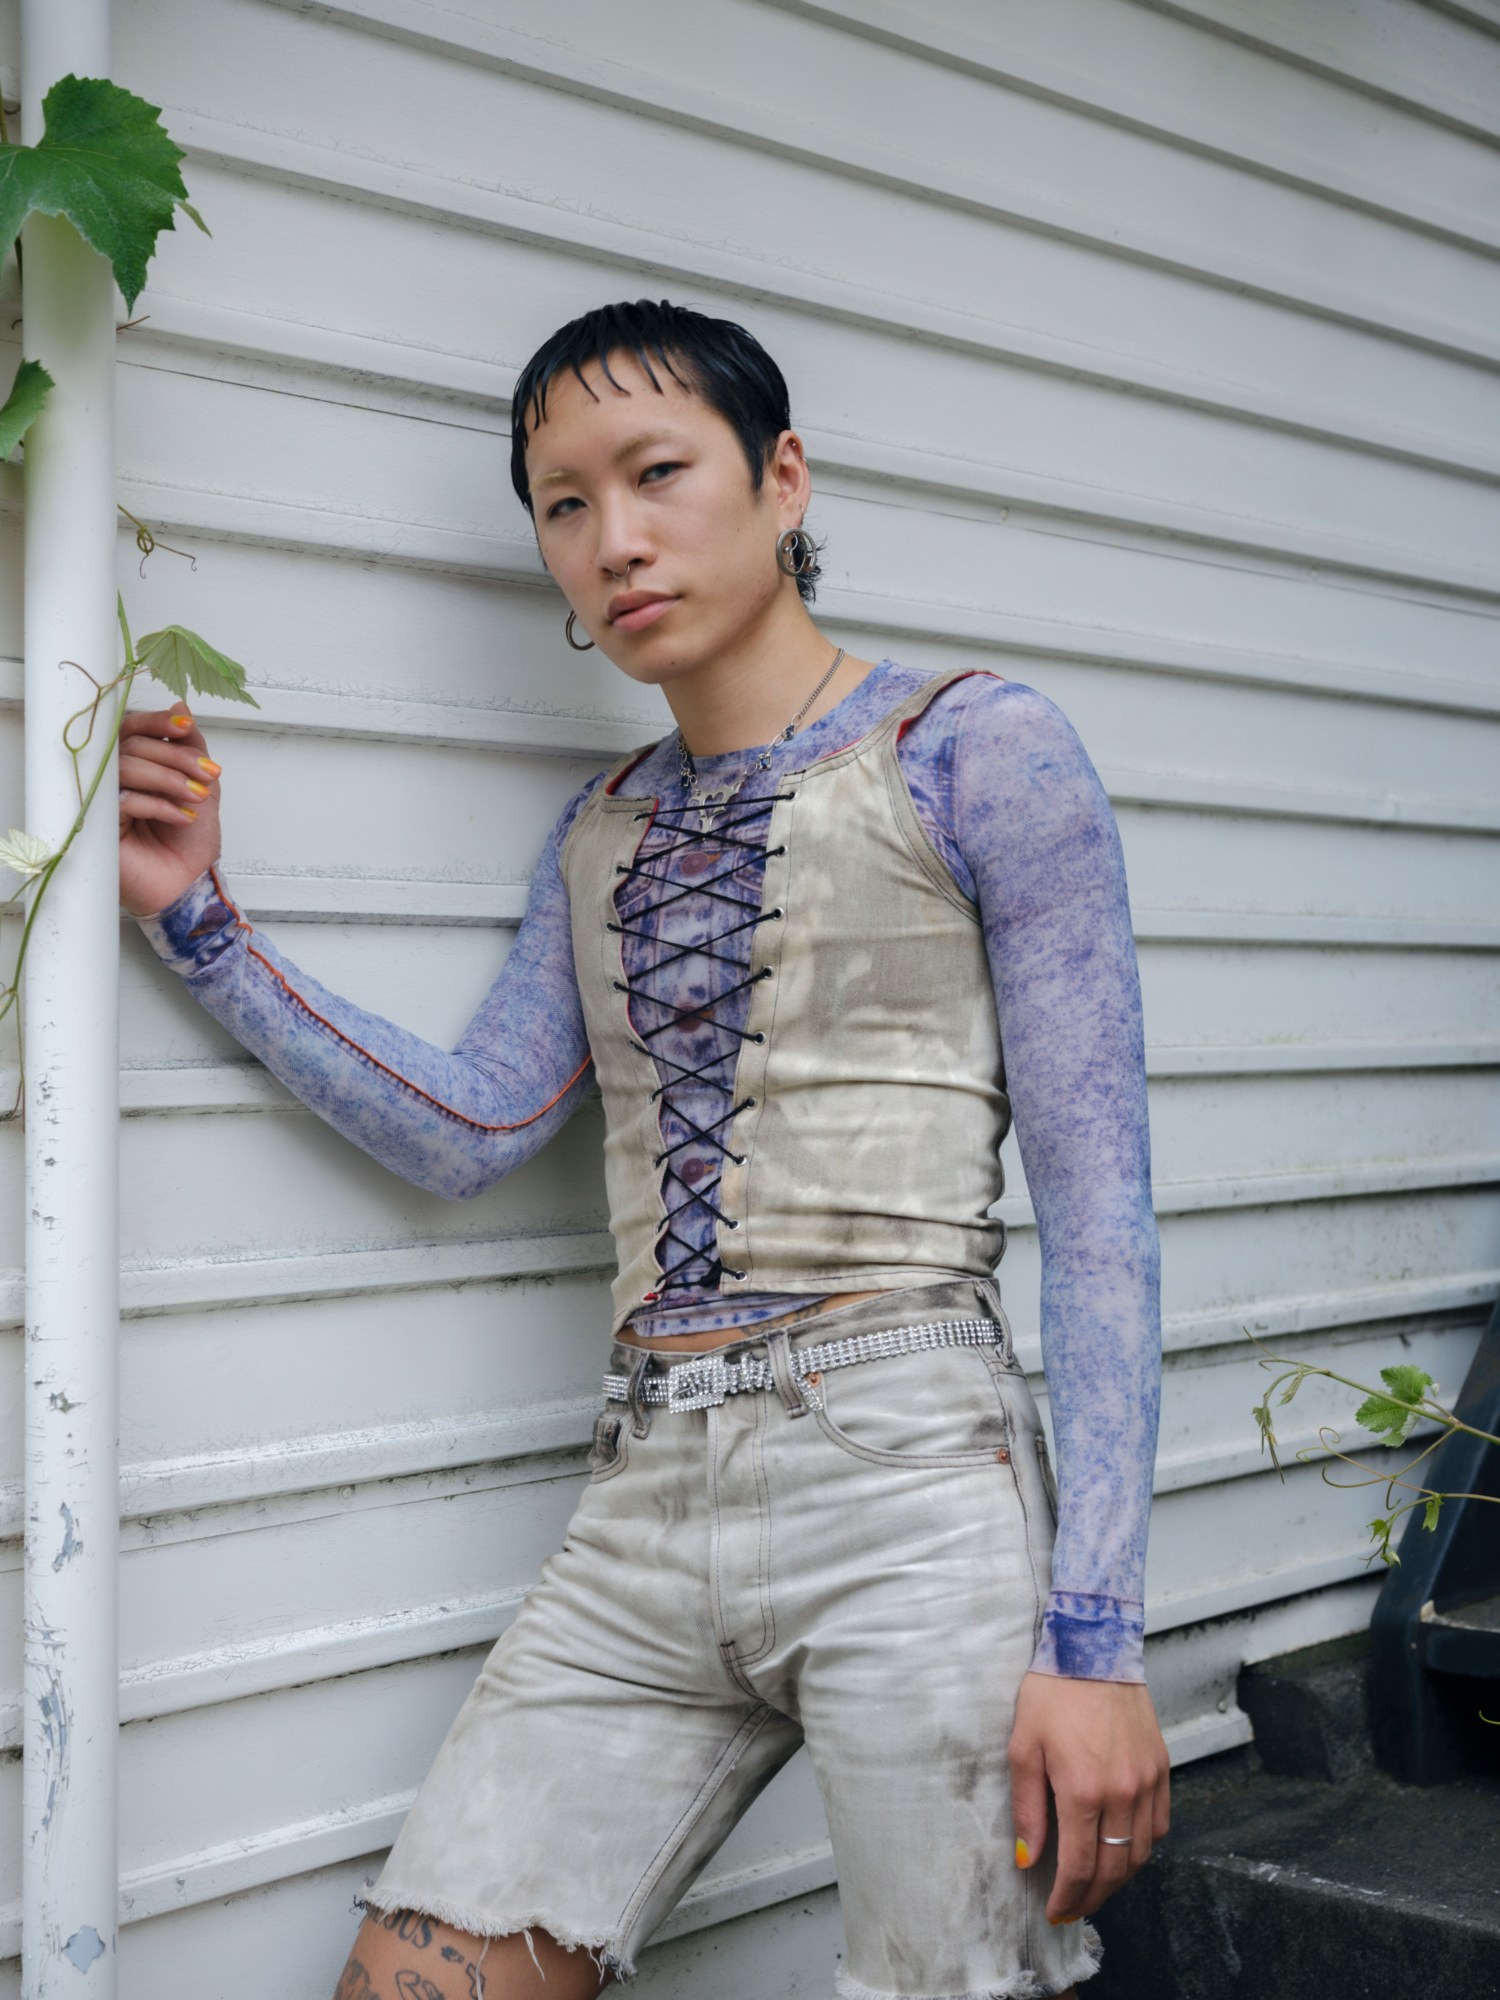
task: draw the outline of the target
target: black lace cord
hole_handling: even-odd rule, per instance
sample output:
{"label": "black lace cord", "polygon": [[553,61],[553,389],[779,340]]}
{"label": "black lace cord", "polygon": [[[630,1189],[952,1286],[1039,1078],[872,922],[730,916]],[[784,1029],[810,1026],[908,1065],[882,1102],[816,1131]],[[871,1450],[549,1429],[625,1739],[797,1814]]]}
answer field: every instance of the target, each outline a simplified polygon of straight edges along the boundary
{"label": "black lace cord", "polygon": [[[657,1153],[652,1164],[659,1166],[693,1142],[708,1142],[726,1159],[742,1165],[745,1156],[732,1151],[718,1131],[756,1101],[747,1096],[705,1127],[699,1124],[670,1093],[706,1079],[711,1071],[736,1060],[745,1040],[764,1041],[765,1037],[716,1018],[715,1009],[771,973],[772,967],[748,975],[749,960],[713,947],[727,944],[784,912],[761,912],[756,901],[716,888],[742,864],[735,860],[718,875],[684,885],[666,882],[656,867],[619,863],[616,874],[657,885],[667,892],[637,906],[635,919],[658,914],[694,894],[751,914],[702,942],[677,944],[633,923],[607,922],[606,929],[653,946],[658,956],[647,972],[658,975],[684,956],[697,955],[744,976],[703,1001],[679,1008],[637,984],[615,979],[615,989],[662,1010],[664,1018],[652,1028],[638,1030],[637,1051],[677,1072],[650,1093],[687,1129],[687,1135]],[[712,1199],[722,1186],[722,1169],[707,1184],[692,1188],[674,1165],[668,1165],[663,1181],[664,1216],[657,1229],[655,1252],[663,1275],[656,1289],[644,1295],[649,1303],[673,1287],[715,1284],[725,1267],[719,1257],[694,1245],[673,1226],[679,1216],[695,1208],[733,1229],[740,1226]],[[775,794],[733,801],[738,816],[713,829],[674,823],[676,812],[657,813],[656,823],[674,837],[649,857],[658,864],[705,840],[752,854],[783,853],[785,846],[763,851],[758,838],[736,838],[739,829],[766,817],[766,810],[786,794]],[[695,1067],[645,1045],[672,1026],[690,1018],[738,1036],[738,1043]],[[673,1243],[687,1253],[670,1265],[661,1260]],[[690,1265],[706,1259],[707,1268],[696,1280],[685,1275]],[[670,1207],[668,1190],[674,1180],[685,1197]]]}

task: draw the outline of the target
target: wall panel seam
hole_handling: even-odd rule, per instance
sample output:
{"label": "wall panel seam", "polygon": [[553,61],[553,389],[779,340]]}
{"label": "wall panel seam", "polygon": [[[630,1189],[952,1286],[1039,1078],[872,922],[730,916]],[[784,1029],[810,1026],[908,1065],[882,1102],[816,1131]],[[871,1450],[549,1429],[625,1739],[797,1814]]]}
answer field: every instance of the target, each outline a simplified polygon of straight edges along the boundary
{"label": "wall panel seam", "polygon": [[[840,308],[850,323],[903,328],[917,319],[931,340],[981,351],[993,341],[972,317],[921,298],[874,292],[868,286],[721,248],[714,244],[444,178],[426,168],[397,167],[369,156],[341,153],[314,143],[173,108],[171,130],[190,158],[215,162],[232,171],[361,201],[443,224],[461,224],[506,238],[692,284],[727,283],[752,295]],[[1487,369],[1500,368],[1500,340],[1478,327],[1459,328],[1416,313],[1396,314],[1388,293],[1379,301],[1324,283],[1321,296],[1306,285],[1296,291],[1268,272],[1258,279],[1247,271],[1217,273],[1198,263],[1163,253],[1135,258],[1100,241],[1097,253],[1171,272],[1197,283]],[[1013,357],[1108,381],[1096,346],[1007,326],[1006,340]],[[1015,217],[1011,225],[1061,240],[1061,232]],[[1147,388],[1151,371],[1133,357],[1128,377]],[[1073,230],[1064,239],[1094,249],[1092,240]]]}
{"label": "wall panel seam", "polygon": [[[1396,190],[1342,171],[1335,157],[1325,162],[1294,162],[1263,143],[1259,153],[1215,143],[1210,137],[1165,123],[1157,107],[1143,101],[1124,76],[1095,76],[973,34],[880,0],[863,0],[859,12],[821,0],[761,0],[765,4],[955,70],[966,76],[981,76],[1019,94],[1084,114],[1179,150],[1307,194],[1317,194],[1355,210],[1465,246],[1500,251],[1500,236],[1487,233],[1481,216],[1461,216],[1454,209],[1414,205],[1410,188],[1401,191],[1407,206],[1399,206]],[[273,0],[282,7],[293,0]]]}

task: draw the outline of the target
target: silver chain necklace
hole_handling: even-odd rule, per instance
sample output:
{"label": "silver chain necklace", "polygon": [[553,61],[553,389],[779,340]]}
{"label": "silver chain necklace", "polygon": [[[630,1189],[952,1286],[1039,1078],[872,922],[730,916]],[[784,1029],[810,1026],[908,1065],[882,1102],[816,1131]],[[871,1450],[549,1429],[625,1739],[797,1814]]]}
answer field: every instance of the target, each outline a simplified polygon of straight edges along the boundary
{"label": "silver chain necklace", "polygon": [[780,735],[762,749],[759,755],[731,785],[709,788],[699,786],[696,766],[679,727],[677,734],[679,765],[683,787],[690,805],[699,811],[704,831],[711,831],[752,775],[769,767],[776,749],[793,735],[804,714],[831,679],[845,657],[845,649],[840,647],[831,665]]}

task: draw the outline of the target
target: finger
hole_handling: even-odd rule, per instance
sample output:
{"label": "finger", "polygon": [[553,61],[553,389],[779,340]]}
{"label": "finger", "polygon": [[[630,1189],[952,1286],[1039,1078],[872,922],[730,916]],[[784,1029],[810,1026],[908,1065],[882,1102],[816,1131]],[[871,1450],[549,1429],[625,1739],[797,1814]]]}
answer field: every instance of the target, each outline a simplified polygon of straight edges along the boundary
{"label": "finger", "polygon": [[[1133,1799],[1122,1796],[1105,1805],[1097,1825],[1093,1879],[1075,1907],[1078,1915],[1091,1915],[1150,1859],[1154,1789],[1147,1781]],[[1128,1845],[1104,1839],[1105,1834],[1129,1828]]]}
{"label": "finger", "polygon": [[1130,1852],[1130,1873],[1134,1874],[1151,1859],[1154,1843],[1155,1791],[1153,1787],[1143,1791],[1137,1805],[1136,1815],[1132,1830],[1134,1838]]}
{"label": "finger", "polygon": [[191,744],[168,741],[153,735],[136,734],[121,755],[158,762],[198,779],[213,779],[221,773],[222,767],[219,762]]}
{"label": "finger", "polygon": [[191,766],[185,770],[178,761],[166,761],[143,756],[133,747],[131,753],[121,757],[119,767],[121,789],[156,793],[190,804],[200,804],[213,795],[215,780],[199,773]]}
{"label": "finger", "polygon": [[1056,1796],[1058,1824],[1057,1862],[1053,1888],[1046,1907],[1047,1918],[1054,1924],[1075,1920],[1083,1914],[1082,1905],[1094,1883],[1098,1845],[1096,1830],[1100,1816],[1098,1805],[1082,1806],[1065,1796]]}
{"label": "finger", "polygon": [[128,711],[122,720],[121,736],[142,734],[191,745],[200,750],[206,749],[206,741],[195,725],[185,703],[178,702],[168,709],[144,711]]}
{"label": "finger", "polygon": [[120,794],[120,815],[122,831],[131,820],[150,820],[181,826],[199,817],[197,808],[151,793],[127,789]]}
{"label": "finger", "polygon": [[1017,1743],[1013,1737],[1010,1753],[1011,1796],[1016,1865],[1023,1869],[1034,1865],[1045,1844],[1048,1831],[1049,1804],[1044,1758],[1039,1744]]}

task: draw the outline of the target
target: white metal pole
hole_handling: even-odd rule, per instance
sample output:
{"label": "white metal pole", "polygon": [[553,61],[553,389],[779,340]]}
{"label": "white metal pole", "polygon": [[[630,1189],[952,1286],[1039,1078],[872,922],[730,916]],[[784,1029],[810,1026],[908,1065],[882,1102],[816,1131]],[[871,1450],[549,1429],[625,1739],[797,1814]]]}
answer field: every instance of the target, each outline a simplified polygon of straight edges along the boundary
{"label": "white metal pole", "polygon": [[[28,2000],[75,1994],[110,2000],[116,1991],[118,1668],[117,1663],[118,1441],[118,868],[114,777],[107,773],[85,827],[54,877],[31,935],[23,994],[26,1081],[25,1528],[23,1867],[23,1995]],[[65,721],[93,692],[74,660],[103,681],[117,663],[113,365],[116,295],[110,266],[64,220],[34,215],[22,230],[24,355],[44,363],[56,385],[25,446],[25,828],[55,847],[77,811],[73,766],[61,740]],[[22,0],[22,139],[40,137],[42,96],[60,76],[110,74],[110,0]]]}

